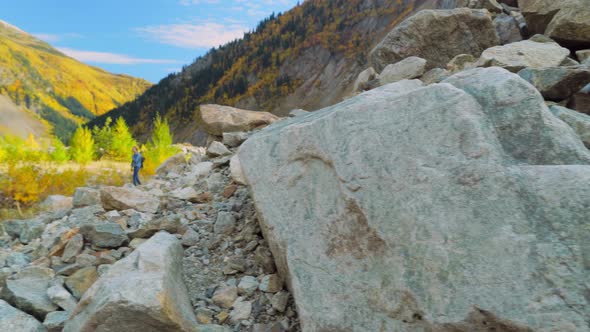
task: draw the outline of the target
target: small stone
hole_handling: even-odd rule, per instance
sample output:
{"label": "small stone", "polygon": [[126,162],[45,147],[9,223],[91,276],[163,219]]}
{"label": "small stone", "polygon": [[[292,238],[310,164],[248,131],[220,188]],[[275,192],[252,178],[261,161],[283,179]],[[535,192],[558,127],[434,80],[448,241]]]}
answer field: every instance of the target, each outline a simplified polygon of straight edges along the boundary
{"label": "small stone", "polygon": [[290,294],[288,292],[284,291],[280,291],[280,292],[275,294],[272,299],[271,302],[273,308],[279,312],[285,312],[289,298]]}
{"label": "small stone", "polygon": [[97,267],[97,273],[99,277],[100,277],[106,274],[109,270],[111,266],[112,265],[106,264],[102,264]]}
{"label": "small stone", "polygon": [[66,286],[72,293],[79,300],[86,291],[98,278],[96,267],[90,266],[81,269],[66,279],[65,284]]}
{"label": "small stone", "polygon": [[108,253],[101,253],[97,259],[96,264],[97,265],[110,264],[114,264],[117,260],[112,254]]}
{"label": "small stone", "polygon": [[225,132],[227,133],[223,133],[223,138],[222,143],[228,147],[232,148],[241,145],[249,136],[249,134],[245,132]]}
{"label": "small stone", "polygon": [[237,287],[233,286],[228,286],[224,287],[218,288],[212,298],[213,303],[219,306],[227,309],[231,308],[232,305],[238,296],[238,291]]}
{"label": "small stone", "polygon": [[283,282],[281,278],[276,274],[270,274],[272,275],[267,275],[263,277],[260,283],[259,288],[261,291],[269,293],[276,293],[283,289]]}
{"label": "small stone", "polygon": [[130,247],[134,249],[135,249],[143,243],[147,241],[147,239],[141,238],[134,238],[129,244]]}
{"label": "small stone", "polygon": [[80,229],[80,231],[89,242],[98,247],[105,248],[115,248],[119,247],[129,240],[123,229],[119,224],[110,222],[97,224],[89,224],[83,225]]}
{"label": "small stone", "polygon": [[226,146],[219,142],[215,141],[213,141],[209,146],[207,149],[207,156],[215,158],[216,157],[224,156],[232,154],[231,153],[231,152]]}
{"label": "small stone", "polygon": [[47,294],[49,298],[52,302],[60,307],[65,310],[70,312],[74,310],[77,304],[77,302],[73,296],[62,286],[58,284],[52,286],[47,289]]}
{"label": "small stone", "polygon": [[97,259],[95,256],[87,254],[81,254],[76,257],[76,263],[84,267],[88,266],[92,266],[96,264],[97,260]]}
{"label": "small stone", "polygon": [[65,311],[58,311],[52,312],[47,314],[43,323],[48,332],[61,332],[63,329],[65,324],[69,318],[69,312]]}
{"label": "small stone", "polygon": [[240,281],[238,285],[238,294],[241,295],[251,296],[257,289],[259,284],[257,279],[255,277],[249,276],[244,276]]}
{"label": "small stone", "polygon": [[237,190],[237,186],[232,184],[232,185],[227,186],[223,191],[222,194],[223,197],[227,199],[234,195],[234,194]]}
{"label": "small stone", "polygon": [[83,266],[79,264],[75,263],[73,264],[69,264],[65,266],[63,266],[56,270],[56,272],[58,275],[69,276],[73,274],[82,268],[83,268]]}
{"label": "small stone", "polygon": [[219,323],[222,324],[229,318],[229,313],[227,311],[223,311],[221,312],[215,316]]}
{"label": "small stone", "polygon": [[188,227],[186,232],[182,235],[182,245],[186,246],[187,247],[195,246],[199,244],[199,238],[200,240],[199,234],[192,229],[192,228]]}
{"label": "small stone", "polygon": [[234,302],[233,307],[233,309],[230,313],[230,321],[234,323],[244,320],[248,319],[249,318],[252,311],[252,303],[248,301],[243,300],[243,298],[239,298]]}
{"label": "small stone", "polygon": [[217,218],[214,227],[214,233],[219,234],[228,235],[232,233],[235,227],[236,220],[232,213],[228,212],[220,211],[217,216]]}
{"label": "small stone", "polygon": [[64,249],[62,256],[62,261],[66,263],[70,263],[74,262],[76,256],[82,251],[84,244],[84,240],[82,234],[76,234],[68,241]]}
{"label": "small stone", "polygon": [[196,311],[196,318],[199,324],[210,324],[212,323],[213,315],[213,311],[203,308],[201,308]]}
{"label": "small stone", "polygon": [[199,193],[194,200],[190,201],[193,203],[197,203],[200,204],[207,203],[213,201],[213,197],[210,192],[205,192],[203,193]]}

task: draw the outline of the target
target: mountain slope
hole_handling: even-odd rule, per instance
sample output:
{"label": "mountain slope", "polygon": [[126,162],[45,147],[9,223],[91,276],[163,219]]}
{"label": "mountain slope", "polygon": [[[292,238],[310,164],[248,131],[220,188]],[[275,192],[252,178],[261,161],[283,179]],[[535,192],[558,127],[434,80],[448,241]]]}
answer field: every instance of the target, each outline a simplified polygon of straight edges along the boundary
{"label": "mountain slope", "polygon": [[18,136],[24,139],[31,133],[36,137],[47,138],[49,137],[49,130],[44,122],[26,110],[15,105],[8,97],[0,95],[0,134],[4,133]]}
{"label": "mountain slope", "polygon": [[[335,103],[351,92],[352,84],[359,72],[366,68],[366,55],[374,44],[393,26],[400,22],[420,6],[432,1],[422,0],[309,0],[283,14],[273,15],[259,24],[255,31],[245,34],[243,38],[211,51],[177,74],[172,74],[134,101],[114,110],[109,116],[124,116],[141,139],[142,133],[148,132],[156,112],[160,112],[168,118],[178,141],[187,141],[197,144],[201,143],[196,133],[199,126],[198,105],[205,103],[216,103],[254,110],[271,111],[281,116],[293,108],[315,110]],[[100,125],[105,122],[106,116],[101,116],[91,123]]]}
{"label": "mountain slope", "polygon": [[7,96],[17,105],[31,110],[50,123],[53,127],[54,134],[65,140],[76,126],[121,105],[143,93],[151,84],[144,80],[124,75],[117,75],[79,62],[65,55],[44,42],[5,22],[0,21],[0,94]]}

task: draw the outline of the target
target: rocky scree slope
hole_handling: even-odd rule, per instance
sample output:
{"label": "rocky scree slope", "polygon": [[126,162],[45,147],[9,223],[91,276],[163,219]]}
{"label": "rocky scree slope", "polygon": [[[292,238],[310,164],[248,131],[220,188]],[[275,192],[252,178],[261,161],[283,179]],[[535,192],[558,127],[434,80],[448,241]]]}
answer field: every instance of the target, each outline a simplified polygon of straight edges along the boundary
{"label": "rocky scree slope", "polygon": [[208,149],[194,149],[171,158],[158,169],[158,176],[142,186],[78,188],[73,198],[51,197],[45,205],[55,211],[30,220],[10,220],[0,224],[0,325],[16,331],[293,331],[299,331],[297,315],[292,297],[278,274],[267,243],[262,237],[255,210],[246,187],[232,179],[230,159],[236,146],[244,140],[234,137],[248,135],[237,133],[229,140],[230,149],[218,141]]}

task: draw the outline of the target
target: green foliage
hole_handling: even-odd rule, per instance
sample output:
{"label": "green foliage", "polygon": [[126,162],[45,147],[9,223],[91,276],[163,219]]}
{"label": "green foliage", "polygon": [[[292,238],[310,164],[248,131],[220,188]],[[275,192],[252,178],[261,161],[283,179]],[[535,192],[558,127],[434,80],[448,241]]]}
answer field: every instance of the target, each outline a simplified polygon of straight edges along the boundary
{"label": "green foliage", "polygon": [[123,117],[119,117],[116,122],[114,127],[112,131],[112,140],[108,152],[107,152],[111,159],[115,160],[120,161],[128,160],[132,150],[133,146],[137,145],[136,140],[132,136],[126,123]]}
{"label": "green foliage", "polygon": [[162,119],[159,114],[156,114],[156,118],[154,120],[154,127],[151,139],[147,146],[141,150],[146,158],[144,169],[148,174],[152,174],[160,164],[170,157],[178,153],[180,150],[172,145],[173,138],[170,132],[168,121],[166,119]]}
{"label": "green foliage", "polygon": [[51,160],[59,164],[62,164],[70,160],[69,152],[68,151],[64,144],[58,139],[53,139],[52,141],[52,145],[53,149],[50,153]]}
{"label": "green foliage", "polygon": [[81,164],[86,164],[93,160],[95,154],[94,147],[94,140],[90,130],[80,125],[72,137],[70,143],[71,155],[73,160]]}

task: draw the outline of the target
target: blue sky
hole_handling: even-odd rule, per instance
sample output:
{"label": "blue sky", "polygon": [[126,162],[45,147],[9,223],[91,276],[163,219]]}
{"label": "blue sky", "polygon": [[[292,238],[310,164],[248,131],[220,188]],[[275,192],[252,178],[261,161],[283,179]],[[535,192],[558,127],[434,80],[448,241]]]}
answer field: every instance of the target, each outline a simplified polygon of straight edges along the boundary
{"label": "blue sky", "polygon": [[245,31],[252,30],[259,21],[273,13],[284,12],[296,5],[297,0],[116,0],[89,1],[85,0],[10,0],[3,4],[0,19],[12,24],[46,41],[66,54],[86,63],[100,67],[115,73],[122,73],[144,78],[155,83],[172,72],[178,71],[211,48],[241,37]]}

